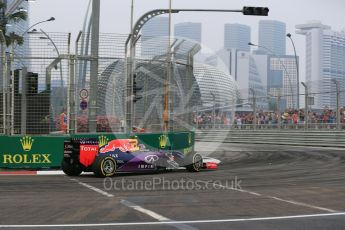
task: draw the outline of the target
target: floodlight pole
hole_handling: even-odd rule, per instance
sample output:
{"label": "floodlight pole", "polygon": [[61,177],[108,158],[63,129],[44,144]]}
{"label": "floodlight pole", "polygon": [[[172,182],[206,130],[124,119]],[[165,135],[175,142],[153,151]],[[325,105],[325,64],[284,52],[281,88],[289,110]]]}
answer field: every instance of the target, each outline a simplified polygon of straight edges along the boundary
{"label": "floodlight pole", "polygon": [[308,106],[309,108],[308,101],[309,96],[308,93],[308,86],[303,82],[301,82],[301,83],[305,89],[305,128],[306,132],[308,129],[309,117]]}
{"label": "floodlight pole", "polygon": [[295,59],[296,64],[297,80],[297,86],[296,84],[297,88],[297,109],[299,109],[299,63],[296,50],[295,44],[292,38],[290,33],[289,32],[286,36],[289,38],[293,46]]}
{"label": "floodlight pole", "polygon": [[339,81],[335,80],[337,79],[332,79],[332,81],[336,86],[336,129],[339,130],[341,129],[340,124],[340,118],[341,120],[340,111],[340,85]]}
{"label": "floodlight pole", "polygon": [[252,96],[253,104],[253,127],[255,131],[256,129],[257,124],[256,111],[256,97],[255,90],[253,88],[249,88],[250,92],[252,92],[253,98]]}
{"label": "floodlight pole", "polygon": [[[171,14],[183,12],[207,12],[230,13],[242,13],[246,15],[267,16],[269,11],[268,7],[243,7],[243,9],[236,10],[218,9],[171,9],[171,6],[170,9],[158,9],[147,12],[138,19],[135,24],[131,29],[129,47],[130,45],[129,62],[126,66],[127,78],[127,84],[126,110],[125,114],[126,118],[126,131],[127,133],[131,131],[132,124],[133,102],[133,75],[134,71],[133,67],[134,53],[136,42],[138,40],[139,34],[142,28],[148,21],[157,16],[167,14],[171,15]],[[166,104],[169,103],[169,97],[168,100],[164,100]],[[164,125],[168,127],[169,124]],[[168,122],[169,122],[169,118],[167,118]]]}
{"label": "floodlight pole", "polygon": [[99,65],[98,61],[99,51],[99,33],[100,11],[100,0],[92,0],[92,23],[91,46],[91,57],[92,57],[90,69],[90,95],[88,115],[88,122],[89,132],[96,133],[97,129],[97,113],[98,107],[97,103],[98,87],[98,69]]}

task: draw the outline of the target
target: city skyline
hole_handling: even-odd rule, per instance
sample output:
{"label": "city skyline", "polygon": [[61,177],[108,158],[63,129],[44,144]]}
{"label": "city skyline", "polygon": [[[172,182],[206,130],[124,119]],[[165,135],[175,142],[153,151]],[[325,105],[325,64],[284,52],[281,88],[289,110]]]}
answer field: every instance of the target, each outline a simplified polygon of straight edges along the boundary
{"label": "city skyline", "polygon": [[[295,33],[295,26],[316,19],[325,24],[331,25],[334,30],[340,31],[344,26],[339,19],[342,15],[341,8],[345,5],[343,1],[337,0],[332,1],[333,4],[326,4],[321,0],[304,2],[294,1],[277,3],[277,1],[267,0],[261,2],[259,6],[268,6],[270,10],[269,16],[264,18],[264,20],[275,20],[280,21],[286,24],[286,32],[292,34],[292,39],[295,41],[297,53],[300,61],[300,81],[305,81],[306,58],[305,43],[304,37]],[[225,23],[237,23],[250,25],[252,32],[251,42],[259,44],[259,21],[263,19],[259,17],[247,17],[240,14],[190,13],[172,14],[172,25],[184,22],[198,22],[202,23],[202,45],[207,48],[202,50],[205,52],[214,53],[222,47],[224,43],[223,39],[223,28]],[[105,8],[111,8],[113,1],[103,0],[101,6],[101,31],[107,32],[124,33],[128,33],[129,29],[130,1],[117,4],[117,9],[121,8],[121,12],[115,9],[117,14],[107,12],[102,10]],[[232,9],[241,8],[245,5],[259,5],[253,1],[235,1],[230,5],[225,1],[220,1],[215,4],[209,4],[206,0],[197,1],[198,8],[225,8]],[[134,21],[141,15],[146,12],[155,8],[167,8],[168,2],[152,0],[149,5],[142,1],[134,1]],[[76,31],[78,19],[81,25],[84,17],[80,13],[78,17],[74,16],[75,25],[65,26],[66,22],[62,27],[63,21],[68,21],[68,18],[62,18],[54,23],[54,28],[71,31]],[[179,0],[173,0],[172,8],[191,8],[195,7],[195,1],[186,2]],[[87,7],[87,3],[77,0],[72,3],[67,3],[71,6],[78,6],[83,15],[84,13],[81,7]],[[35,14],[35,7],[39,5],[42,7],[48,3],[38,0],[35,4],[31,4],[33,10],[32,14],[37,18],[40,14]],[[291,43],[285,40],[286,46],[286,54],[290,55],[294,53]],[[56,9],[63,5],[65,0],[61,0],[60,4],[56,4]],[[116,22],[121,17],[121,23],[113,23],[109,24],[110,21]],[[45,17],[50,16],[49,10],[45,12]],[[320,11],[324,13],[315,15],[315,13]],[[47,27],[52,25],[42,25],[42,27]],[[294,7],[296,3],[300,7]],[[299,93],[304,93],[301,89]],[[75,35],[72,34],[72,40]],[[290,17],[293,13],[294,17]]]}

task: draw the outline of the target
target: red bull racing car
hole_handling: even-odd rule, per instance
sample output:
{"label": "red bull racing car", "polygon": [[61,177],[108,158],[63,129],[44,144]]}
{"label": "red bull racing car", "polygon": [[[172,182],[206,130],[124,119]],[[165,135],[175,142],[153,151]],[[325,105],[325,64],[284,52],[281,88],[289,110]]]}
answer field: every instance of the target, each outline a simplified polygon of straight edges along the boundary
{"label": "red bull racing car", "polygon": [[68,141],[65,141],[64,152],[64,156],[61,167],[64,173],[70,176],[79,176],[83,171],[88,172],[92,172],[99,177],[109,177],[113,176],[118,172],[143,172],[162,171],[170,169],[178,169],[183,167],[192,172],[197,172],[204,168],[215,169],[217,166],[218,162],[210,162],[207,158],[203,163],[203,157],[197,153],[192,153],[185,155],[178,151],[156,150],[153,151],[146,149],[144,145],[138,143],[138,139],[119,139],[113,140],[104,146],[99,147],[98,143],[98,139],[72,139]]}

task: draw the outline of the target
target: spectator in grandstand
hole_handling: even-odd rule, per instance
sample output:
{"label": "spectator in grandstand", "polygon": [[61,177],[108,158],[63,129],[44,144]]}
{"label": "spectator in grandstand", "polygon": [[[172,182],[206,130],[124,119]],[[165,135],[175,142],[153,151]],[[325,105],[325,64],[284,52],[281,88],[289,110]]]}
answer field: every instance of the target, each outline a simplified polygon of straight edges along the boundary
{"label": "spectator in grandstand", "polygon": [[65,108],[63,108],[61,113],[59,117],[59,131],[64,132],[62,133],[67,133],[67,112]]}

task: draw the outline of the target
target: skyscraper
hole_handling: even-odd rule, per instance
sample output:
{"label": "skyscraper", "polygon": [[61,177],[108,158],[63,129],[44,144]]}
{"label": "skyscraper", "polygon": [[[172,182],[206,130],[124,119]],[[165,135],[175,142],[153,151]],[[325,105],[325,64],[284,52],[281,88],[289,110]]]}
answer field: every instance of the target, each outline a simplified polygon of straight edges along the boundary
{"label": "skyscraper", "polygon": [[181,23],[175,24],[174,31],[174,36],[177,38],[186,38],[192,40],[196,42],[201,43],[201,36],[202,28],[201,23],[200,23],[184,22],[186,23]]}
{"label": "skyscraper", "polygon": [[[279,107],[282,108],[297,108],[297,74],[296,61],[295,56],[290,55],[278,56],[271,55],[267,55],[267,90],[268,94],[276,97],[283,96],[281,100],[284,104]],[[263,56],[262,54],[257,56]]]}
{"label": "skyscraper", "polygon": [[[259,23],[259,46],[265,47],[266,48],[261,48],[259,47],[258,52],[261,53],[268,53],[268,55],[271,51],[274,55],[285,55],[286,53],[286,24],[282,22],[273,20],[261,20]],[[270,51],[269,53],[267,49],[271,50]]]}
{"label": "skyscraper", "polygon": [[169,21],[168,17],[162,17],[158,16],[151,19],[143,26],[141,36],[142,41],[146,41],[153,38],[162,37],[167,37],[169,34]]}
{"label": "skyscraper", "polygon": [[[29,25],[29,24],[28,20],[24,21],[14,22],[12,24],[8,24],[6,33],[9,34],[13,32],[20,36],[24,35],[24,32],[28,29]],[[28,12],[28,1],[23,1],[20,3],[19,1],[11,0],[5,0],[6,8],[6,10],[11,12],[12,13],[16,12],[17,11],[24,11]],[[28,49],[28,45],[30,44],[24,40],[24,44],[16,46],[15,51],[14,49],[15,54],[17,57],[21,57],[25,56],[25,51],[29,50]],[[17,69],[21,68],[23,64],[27,65],[27,61],[23,60],[20,61],[16,59],[13,65],[15,69]]]}
{"label": "skyscraper", "polygon": [[[262,74],[259,67],[263,67],[261,68],[267,72],[266,64],[267,66],[267,58],[261,58],[265,60],[262,62],[258,62],[258,56],[263,57],[267,55],[253,55],[249,52],[243,51],[239,51],[235,49],[221,49],[216,54],[209,57],[205,60],[207,64],[217,67],[217,69],[220,69],[234,77],[238,86],[240,94],[242,99],[247,99],[251,103],[253,103],[252,96],[250,92],[250,88],[254,90],[257,97],[262,98],[266,98],[267,93],[266,88],[266,76]],[[268,108],[266,100],[257,100],[257,108],[264,110]]]}
{"label": "skyscraper", "polygon": [[235,23],[237,24],[225,24],[224,27],[224,48],[227,49],[236,49],[241,51],[245,51],[249,52],[250,50],[250,46],[248,45],[248,41],[249,43],[251,39],[251,29],[248,25],[239,24]]}
{"label": "skyscraper", "polygon": [[[332,79],[337,80],[341,86],[341,91],[345,90],[345,31],[340,32],[332,30],[330,26],[324,25],[321,22],[314,21],[304,24],[296,25],[297,33],[306,36],[306,80],[310,93],[318,93],[311,96],[314,97],[314,108],[322,108],[326,107],[336,108],[336,87]],[[345,103],[345,94],[341,93],[341,101]]]}
{"label": "skyscraper", "polygon": [[151,19],[143,26],[141,36],[141,56],[152,57],[157,55],[161,55],[167,52],[168,48],[169,23],[169,21],[168,17],[163,17],[159,16]]}

